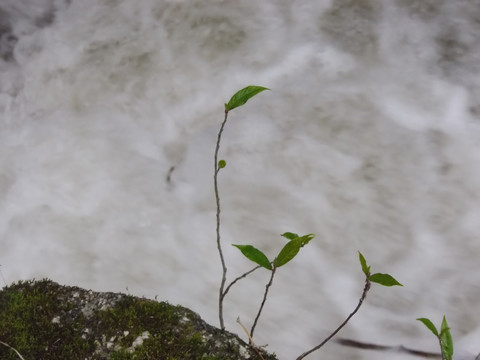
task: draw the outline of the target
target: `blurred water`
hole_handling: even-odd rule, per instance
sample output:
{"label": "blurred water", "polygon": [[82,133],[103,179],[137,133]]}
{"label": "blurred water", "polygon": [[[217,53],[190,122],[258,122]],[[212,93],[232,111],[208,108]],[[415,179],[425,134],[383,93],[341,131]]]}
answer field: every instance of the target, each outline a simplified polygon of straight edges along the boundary
{"label": "blurred water", "polygon": [[[361,250],[375,271],[392,273],[405,287],[388,289],[374,286],[361,310],[341,335],[361,341],[436,351],[436,340],[414,318],[429,317],[439,322],[446,313],[460,355],[480,352],[480,276],[478,259],[480,252],[480,100],[480,4],[478,0],[445,1],[401,0],[386,2],[362,0],[301,1],[18,0],[0,0],[0,265],[7,282],[44,276],[60,282],[105,291],[124,291],[190,306],[209,322],[218,325],[216,304],[221,269],[215,243],[215,208],[212,177],[214,144],[223,113],[223,105],[235,91],[251,83],[272,88],[231,113],[220,155],[229,163],[219,176],[222,205],[222,233],[230,280],[252,267],[230,243],[251,243],[274,257],[285,241],[278,234],[288,231],[318,235],[289,266],[279,270],[256,334],[257,343],[266,344],[283,359],[290,359],[323,340],[356,306],[364,284],[356,253]],[[227,329],[242,334],[235,320],[238,316],[250,327],[269,274],[259,271],[232,290],[224,304]],[[406,355],[382,354],[342,347],[332,342],[310,359],[404,359]]]}

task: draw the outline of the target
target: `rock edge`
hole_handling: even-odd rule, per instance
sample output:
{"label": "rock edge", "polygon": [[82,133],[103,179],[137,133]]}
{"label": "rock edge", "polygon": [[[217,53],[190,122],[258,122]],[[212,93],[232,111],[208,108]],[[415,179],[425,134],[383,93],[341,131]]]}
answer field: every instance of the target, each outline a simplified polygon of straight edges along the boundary
{"label": "rock edge", "polygon": [[[254,360],[261,359],[257,352],[236,335],[207,324],[198,314],[184,307],[119,293],[97,292],[76,287],[60,285],[48,279],[19,282],[3,288],[0,292],[0,340],[16,349],[26,359],[46,359],[50,360],[81,359],[95,360],[100,359],[124,360],[133,359],[158,359],[179,360],[198,359],[215,360],[224,359],[241,360],[245,359]],[[11,349],[0,344],[0,359],[11,360],[19,360],[18,355]],[[266,360],[277,360],[276,356],[262,351],[262,357]]]}

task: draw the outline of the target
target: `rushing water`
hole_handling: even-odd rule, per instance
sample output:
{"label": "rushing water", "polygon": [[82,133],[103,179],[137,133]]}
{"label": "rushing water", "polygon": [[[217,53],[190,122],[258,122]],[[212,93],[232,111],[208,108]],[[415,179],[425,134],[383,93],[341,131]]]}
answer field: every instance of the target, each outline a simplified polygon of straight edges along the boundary
{"label": "rushing water", "polygon": [[[235,91],[251,83],[272,88],[230,113],[220,155],[229,163],[219,176],[222,205],[222,236],[230,280],[252,267],[230,243],[253,244],[273,257],[284,244],[280,232],[317,233],[317,237],[289,264],[279,270],[256,333],[257,344],[266,344],[283,359],[290,359],[319,342],[353,310],[364,286],[356,250],[361,250],[375,271],[392,273],[405,287],[373,287],[363,307],[341,335],[359,341],[437,351],[437,341],[415,318],[430,317],[438,324],[446,313],[459,355],[480,352],[480,2],[476,0],[309,0],[305,1],[109,0],[0,0],[0,262],[4,281],[48,277],[59,282],[106,291],[120,291],[167,300],[194,308],[208,321],[218,325],[217,298],[221,269],[215,242],[215,206],[213,188],[213,153],[217,132],[223,117],[223,105]],[[258,271],[232,289],[224,304],[227,329],[242,334],[235,321],[238,315],[248,327],[259,305],[269,273]],[[346,348],[332,342],[310,359],[403,359],[407,356]]]}

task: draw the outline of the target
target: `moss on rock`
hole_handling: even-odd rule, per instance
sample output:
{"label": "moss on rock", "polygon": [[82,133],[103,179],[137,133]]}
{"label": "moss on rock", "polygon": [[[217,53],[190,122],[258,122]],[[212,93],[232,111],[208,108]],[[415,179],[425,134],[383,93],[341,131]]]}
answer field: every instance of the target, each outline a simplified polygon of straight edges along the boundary
{"label": "moss on rock", "polygon": [[[207,324],[195,312],[183,307],[118,293],[102,293],[69,286],[62,286],[50,280],[20,282],[4,288],[0,292],[0,340],[14,348],[26,359],[64,360],[69,359],[108,359],[117,360],[138,359],[166,359],[170,360],[201,359],[209,360],[230,359],[260,359],[259,355],[247,344],[235,335]],[[19,360],[18,355],[10,348],[0,344],[0,359],[11,360]],[[275,360],[276,356],[262,353],[264,360]]]}

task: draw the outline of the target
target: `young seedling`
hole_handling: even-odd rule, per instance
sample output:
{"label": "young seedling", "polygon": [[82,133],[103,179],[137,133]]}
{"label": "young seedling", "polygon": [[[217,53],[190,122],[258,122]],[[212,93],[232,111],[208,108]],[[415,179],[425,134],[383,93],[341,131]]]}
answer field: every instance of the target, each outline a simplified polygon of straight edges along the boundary
{"label": "young seedling", "polygon": [[342,323],[342,324],[318,345],[300,355],[296,360],[300,360],[322,347],[336,335],[348,322],[358,311],[361,306],[366,298],[366,296],[371,287],[371,283],[377,283],[381,285],[390,287],[393,286],[404,286],[389,274],[376,273],[372,275],[370,271],[371,267],[367,265],[367,263],[362,253],[358,252],[359,256],[360,263],[365,277],[365,283],[363,291],[358,303],[354,310],[350,314]]}
{"label": "young seedling", "polygon": [[248,259],[272,272],[269,282],[267,283],[263,298],[250,332],[250,338],[253,338],[253,334],[259,318],[261,314],[267,298],[269,290],[273,282],[273,279],[277,269],[278,268],[286,264],[294,258],[302,247],[310,242],[315,236],[314,234],[309,234],[302,236],[289,232],[280,235],[289,240],[287,244],[282,249],[274,260],[270,261],[264,253],[251,245],[232,245],[239,249]]}
{"label": "young seedling", "polygon": [[[214,157],[214,187],[217,211],[216,212],[216,234],[217,246],[220,257],[222,268],[222,275],[219,293],[219,311],[220,329],[225,330],[223,315],[223,300],[230,289],[235,283],[244,278],[254,271],[260,268],[264,268],[271,272],[270,279],[266,286],[263,298],[251,329],[249,333],[246,331],[251,344],[256,348],[253,342],[253,335],[264,306],[277,269],[283,266],[289,262],[297,255],[301,248],[310,242],[316,235],[310,234],[300,236],[298,234],[287,232],[281,235],[289,241],[272,261],[260,250],[251,245],[244,245],[232,244],[242,252],[245,257],[254,262],[257,266],[238,277],[225,287],[227,276],[227,269],[222,249],[220,231],[221,222],[220,217],[221,210],[218,186],[218,174],[221,169],[225,168],[227,164],[225,160],[218,160],[218,156],[222,134],[228,118],[228,112],[236,108],[243,105],[252,97],[263,91],[268,89],[264,87],[256,86],[248,86],[233,95],[229,102],[225,104],[225,116],[218,133]],[[319,349],[339,332],[357,312],[364,301],[372,283],[376,283],[386,286],[403,286],[389,274],[376,273],[371,275],[370,269],[363,255],[359,251],[359,258],[362,269],[365,275],[365,283],[363,291],[359,301],[355,309],[337,329],[318,345],[300,355],[296,360],[300,360]],[[242,327],[245,328],[238,320]]]}
{"label": "young seedling", "polygon": [[251,98],[261,92],[270,89],[259,86],[248,86],[233,95],[229,102],[225,104],[225,110],[224,119],[218,133],[214,157],[214,187],[216,202],[216,237],[217,245],[222,267],[222,275],[219,293],[219,315],[220,327],[223,331],[225,329],[223,315],[223,301],[226,294],[233,284],[242,278],[246,277],[250,273],[257,269],[254,269],[236,279],[225,289],[227,269],[221,245],[220,226],[221,225],[220,216],[221,211],[220,204],[220,199],[218,187],[218,174],[220,170],[224,168],[227,164],[225,160],[218,160],[218,156],[222,134],[228,118],[229,111],[243,105]]}
{"label": "young seedling", "polygon": [[441,355],[443,360],[452,360],[453,353],[454,351],[453,346],[453,342],[449,327],[445,316],[444,315],[439,332],[433,323],[427,318],[418,318],[417,320],[422,322],[438,339],[441,351]]}
{"label": "young seedling", "polygon": [[225,117],[218,134],[214,158],[215,167],[214,170],[214,182],[217,210],[217,221],[216,226],[217,244],[222,266],[222,277],[219,294],[219,314],[220,326],[223,331],[224,327],[223,312],[223,301],[230,288],[239,280],[245,277],[260,267],[264,267],[271,272],[271,277],[266,287],[262,302],[249,334],[250,340],[253,336],[253,334],[264,306],[277,269],[292,260],[303,246],[309,242],[315,235],[311,234],[302,236],[289,232],[282,234],[289,241],[282,249],[276,258],[271,262],[264,253],[251,245],[234,245],[249,259],[257,264],[258,266],[237,278],[225,288],[227,269],[222,250],[220,238],[220,199],[218,189],[218,174],[221,169],[225,168],[227,164],[225,160],[218,160],[218,154],[220,146],[221,138],[228,116],[229,111],[243,105],[252,97],[269,88],[257,86],[248,86],[233,95],[229,102],[225,104]]}

